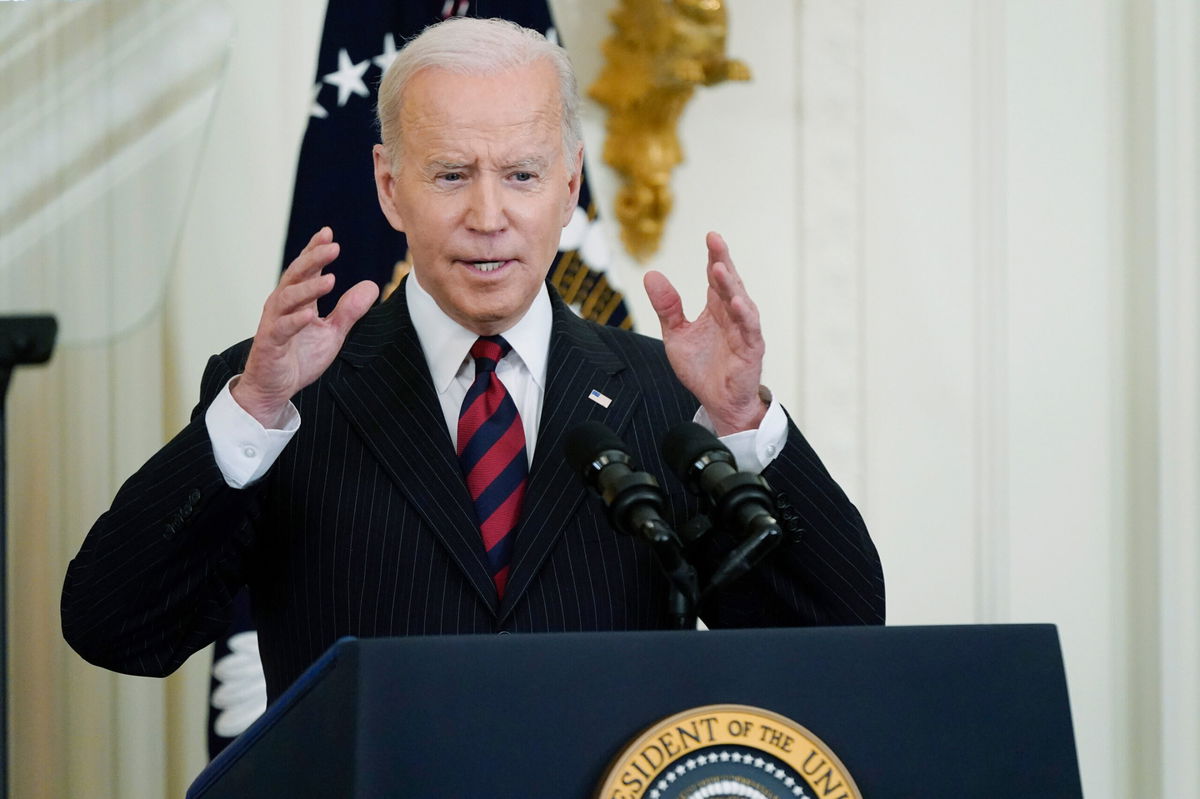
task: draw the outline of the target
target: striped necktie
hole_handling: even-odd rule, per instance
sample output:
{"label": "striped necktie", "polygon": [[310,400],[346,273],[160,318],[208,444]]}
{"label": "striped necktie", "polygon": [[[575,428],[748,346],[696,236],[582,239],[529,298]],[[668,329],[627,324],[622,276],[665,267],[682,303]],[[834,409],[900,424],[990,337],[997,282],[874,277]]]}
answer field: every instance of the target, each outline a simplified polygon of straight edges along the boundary
{"label": "striped necktie", "polygon": [[458,455],[467,486],[475,507],[489,566],[498,594],[502,598],[508,577],[513,535],[519,516],[527,482],[528,467],[523,426],[512,397],[494,371],[498,363],[512,347],[500,336],[479,337],[469,352],[475,361],[475,378],[463,401],[458,424]]}

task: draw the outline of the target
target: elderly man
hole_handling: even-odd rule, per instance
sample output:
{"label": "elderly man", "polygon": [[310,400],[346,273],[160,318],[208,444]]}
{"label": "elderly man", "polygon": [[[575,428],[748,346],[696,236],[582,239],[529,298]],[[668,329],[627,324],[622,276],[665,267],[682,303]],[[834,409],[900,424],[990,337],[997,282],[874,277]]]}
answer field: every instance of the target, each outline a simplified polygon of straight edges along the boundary
{"label": "elderly man", "polygon": [[[381,143],[373,151],[382,213],[409,241],[414,271],[388,301],[375,306],[378,289],[368,281],[350,288],[327,318],[318,317],[315,300],[332,290],[334,277],[321,271],[339,255],[331,230],[318,231],[267,299],[256,336],[209,360],[193,421],[124,485],[69,567],[62,602],[64,634],[89,661],[127,673],[165,675],[224,630],[231,598],[243,584],[250,587],[270,698],[274,698],[338,636],[662,628],[668,624],[668,586],[647,543],[610,530],[600,500],[588,495],[563,458],[563,435],[582,420],[601,420],[628,441],[639,464],[668,485],[657,444],[671,426],[695,418],[725,439],[743,467],[761,471],[795,516],[800,535],[704,603],[700,613],[710,626],[881,623],[884,610],[881,565],[860,517],[759,379],[764,345],[757,316],[719,235],[708,235],[708,306],[690,322],[666,277],[650,272],[645,285],[662,325],[663,342],[579,320],[544,282],[560,235],[577,201],[582,165],[577,88],[565,53],[538,34],[498,20],[455,19],[428,29],[401,52],[380,84]],[[705,537],[691,554],[703,573],[711,572],[730,543],[720,532]],[[678,525],[697,510],[677,483],[666,515]]]}

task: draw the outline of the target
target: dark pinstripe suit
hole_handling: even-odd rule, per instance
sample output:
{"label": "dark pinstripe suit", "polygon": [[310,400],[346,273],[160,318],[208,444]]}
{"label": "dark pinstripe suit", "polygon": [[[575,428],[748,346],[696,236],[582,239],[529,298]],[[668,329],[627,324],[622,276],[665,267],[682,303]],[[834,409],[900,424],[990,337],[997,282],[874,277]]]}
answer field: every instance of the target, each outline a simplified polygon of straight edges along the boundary
{"label": "dark pinstripe suit", "polygon": [[[471,504],[401,289],[360,321],[327,374],[294,398],[304,423],[265,479],[246,491],[227,488],[212,455],[202,411],[246,359],[248,341],[209,361],[193,421],[122,486],[110,510],[97,521],[68,570],[62,601],[63,633],[74,648],[92,663],[128,673],[164,676],[226,629],[229,601],[243,583],[250,584],[270,698],[274,698],[335,639],[344,635],[366,636],[660,628],[667,625],[666,586],[646,545],[610,530],[599,499],[587,494],[561,454],[564,434],[579,421],[596,418],[620,433],[643,468],[655,474],[672,495],[670,513],[679,524],[696,510],[680,485],[664,468],[657,450],[664,431],[693,416],[697,402],[675,379],[659,341],[581,321],[552,292],[554,321],[540,430],[504,600],[497,602]],[[790,422],[788,444],[764,475],[795,509],[803,534],[799,542],[786,544],[701,612],[709,626],[882,623],[884,610],[882,573],[877,555],[859,515]],[[711,570],[719,541],[712,537],[697,559]],[[587,398],[593,388],[613,399],[607,410]]]}

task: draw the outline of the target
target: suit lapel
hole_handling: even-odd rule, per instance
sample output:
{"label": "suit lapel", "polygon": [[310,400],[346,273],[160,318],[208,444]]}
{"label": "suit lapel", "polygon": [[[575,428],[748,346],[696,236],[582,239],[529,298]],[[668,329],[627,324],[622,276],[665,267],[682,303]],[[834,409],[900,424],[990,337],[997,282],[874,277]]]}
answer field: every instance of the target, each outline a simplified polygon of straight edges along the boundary
{"label": "suit lapel", "polygon": [[486,605],[497,610],[497,595],[488,569],[471,499],[466,488],[416,332],[409,319],[403,284],[386,303],[361,320],[339,357],[346,366],[330,384],[330,392],[390,478],[406,496],[455,561]]}
{"label": "suit lapel", "polygon": [[[589,419],[600,421],[619,433],[642,400],[637,382],[625,371],[623,362],[605,345],[591,325],[579,319],[553,291],[554,318],[548,362],[547,379],[539,429],[524,507],[514,541],[509,580],[499,614],[501,622],[510,613],[528,587],[584,496],[578,475],[567,465],[563,450],[565,435],[576,425]],[[588,397],[594,388],[612,400],[607,409]]]}

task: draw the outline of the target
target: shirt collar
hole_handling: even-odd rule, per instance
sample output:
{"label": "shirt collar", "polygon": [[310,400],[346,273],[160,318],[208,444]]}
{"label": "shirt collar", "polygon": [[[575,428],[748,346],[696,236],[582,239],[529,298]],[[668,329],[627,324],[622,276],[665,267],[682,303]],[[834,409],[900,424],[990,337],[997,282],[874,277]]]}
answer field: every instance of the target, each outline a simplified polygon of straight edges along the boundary
{"label": "shirt collar", "polygon": [[[442,394],[447,390],[468,358],[470,349],[479,335],[463,327],[444,313],[430,294],[421,287],[414,271],[408,275],[405,297],[411,319],[418,336],[437,393]],[[539,387],[544,391],[553,313],[547,289],[544,282],[525,315],[515,325],[501,333],[511,346],[514,354],[522,361]]]}

